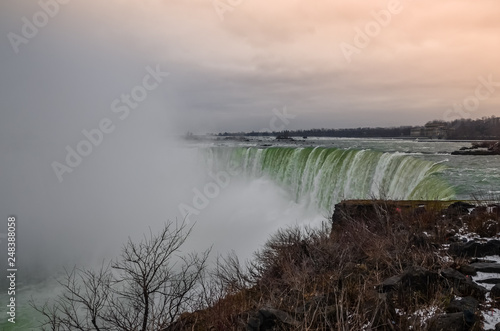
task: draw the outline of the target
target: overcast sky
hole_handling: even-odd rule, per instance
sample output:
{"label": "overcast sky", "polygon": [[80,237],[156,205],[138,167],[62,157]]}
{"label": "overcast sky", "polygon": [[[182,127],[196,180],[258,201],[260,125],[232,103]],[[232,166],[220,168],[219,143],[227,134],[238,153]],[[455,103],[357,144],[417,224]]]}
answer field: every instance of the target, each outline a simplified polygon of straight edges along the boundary
{"label": "overcast sky", "polygon": [[[186,159],[166,157],[166,139],[175,134],[268,129],[273,118],[286,107],[289,118],[287,129],[338,128],[369,126],[419,125],[431,120],[500,115],[500,2],[496,0],[467,1],[435,0],[368,1],[310,0],[146,0],[136,1],[114,0],[1,0],[0,5],[0,200],[1,213],[13,213],[30,222],[31,242],[44,233],[57,251],[70,243],[76,246],[88,235],[106,237],[83,223],[99,226],[103,221],[115,227],[123,217],[131,220],[175,217],[178,204],[191,198],[193,185],[185,177]],[[70,173],[63,171],[61,183],[52,166],[56,161],[67,166],[67,147],[75,149],[84,138],[82,130],[92,131],[101,125],[107,130],[100,145]],[[468,102],[468,110],[450,111],[454,103]],[[54,234],[72,233],[63,239]],[[34,243],[31,254],[38,252]],[[137,99],[128,97],[133,91]]]}
{"label": "overcast sky", "polygon": [[[296,115],[289,128],[380,126],[422,124],[431,119],[443,119],[446,110],[474,93],[479,77],[492,75],[494,81],[500,81],[498,58],[500,47],[500,3],[495,0],[471,1],[429,1],[419,0],[367,1],[223,0],[213,2],[209,0],[85,1],[72,0],[60,5],[59,11],[26,43],[19,44],[17,55],[7,33],[22,35],[23,16],[33,23],[33,16],[42,9],[37,1],[4,0],[0,5],[2,39],[0,44],[2,119],[13,120],[26,129],[35,123],[41,127],[51,127],[55,122],[64,123],[64,131],[73,126],[90,125],[108,112],[112,101],[141,82],[146,66],[159,66],[171,75],[138,107],[139,116],[156,117],[157,126],[177,131],[212,132],[261,129],[269,126],[272,110],[287,107],[288,113]],[[465,112],[473,118],[500,114],[500,86],[498,91],[482,101],[475,111]],[[369,29],[367,37],[354,41],[358,31]],[[391,15],[381,14],[378,23],[373,15],[382,11]]]}

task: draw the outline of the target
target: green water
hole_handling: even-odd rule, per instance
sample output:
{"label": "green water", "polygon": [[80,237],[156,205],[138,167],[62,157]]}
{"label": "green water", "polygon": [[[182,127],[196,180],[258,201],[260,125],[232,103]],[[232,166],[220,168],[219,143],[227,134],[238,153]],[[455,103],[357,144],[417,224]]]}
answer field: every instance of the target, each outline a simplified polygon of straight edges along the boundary
{"label": "green water", "polygon": [[229,166],[238,169],[248,178],[257,178],[266,177],[287,189],[295,201],[310,204],[322,210],[331,210],[334,204],[343,199],[364,199],[377,198],[400,199],[430,199],[443,200],[455,198],[453,186],[440,176],[447,168],[444,164],[421,159],[402,153],[392,153],[369,150],[346,149],[322,147],[272,147],[268,148],[246,147],[213,147],[205,150],[205,156],[208,164],[213,171],[224,171]]}
{"label": "green water", "polygon": [[[345,199],[391,198],[396,199],[468,199],[479,191],[500,195],[500,156],[453,156],[448,153],[468,144],[457,142],[424,142],[404,140],[319,139],[308,146],[290,146],[258,147],[263,142],[249,142],[246,147],[234,142],[229,142],[224,146],[202,146],[192,151],[201,157],[204,169],[214,172],[236,170],[239,176],[249,180],[264,179],[274,182],[287,192],[291,200],[304,205],[322,215],[326,215],[330,213],[335,202]],[[57,286],[50,282],[27,281],[19,284],[20,291],[17,297],[16,325],[12,325],[6,321],[8,317],[3,309],[4,318],[0,319],[0,330],[40,330],[36,326],[40,318],[26,302],[32,296],[42,302],[49,298],[53,298],[57,292]],[[1,305],[7,304],[5,293],[0,293]]]}

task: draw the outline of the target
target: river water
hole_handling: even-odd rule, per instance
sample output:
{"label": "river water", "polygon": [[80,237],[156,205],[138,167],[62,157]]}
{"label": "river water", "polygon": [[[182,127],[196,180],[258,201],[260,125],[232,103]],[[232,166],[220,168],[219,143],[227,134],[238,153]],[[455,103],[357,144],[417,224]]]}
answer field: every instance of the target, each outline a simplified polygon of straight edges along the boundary
{"label": "river water", "polygon": [[[164,215],[167,219],[184,218],[196,225],[189,248],[196,250],[212,246],[215,254],[224,254],[233,249],[243,259],[251,257],[251,253],[260,247],[272,232],[281,227],[296,224],[318,224],[331,216],[334,204],[343,199],[389,198],[394,199],[498,199],[500,195],[500,156],[455,156],[450,153],[471,143],[465,142],[407,140],[403,139],[348,139],[312,138],[291,142],[281,142],[265,137],[257,137],[244,141],[211,139],[203,141],[185,142],[174,152],[170,151],[169,159],[176,158],[181,166],[171,168],[158,166],[153,173],[142,174],[145,182],[156,183],[170,193],[163,197],[154,193],[155,200],[148,199],[151,208],[168,206],[168,215]],[[31,296],[39,303],[54,296],[58,289],[56,280],[63,269],[55,266],[49,277],[37,275],[37,268],[30,269],[26,265],[24,276],[19,279],[17,295],[17,321],[15,325],[6,322],[4,307],[0,324],[0,330],[39,330],[36,326],[40,318],[26,303]],[[99,229],[103,237],[116,235],[117,227],[104,223],[117,224],[118,220],[108,218]],[[109,258],[90,241],[87,252]],[[29,254],[44,250],[45,241],[40,241]],[[64,241],[62,232],[58,237],[71,252],[71,240]],[[0,302],[7,303],[6,291],[1,291]],[[123,231],[137,232],[137,228],[128,228],[124,222]],[[71,229],[71,220],[61,219]],[[81,256],[75,256],[70,261],[81,261]]]}

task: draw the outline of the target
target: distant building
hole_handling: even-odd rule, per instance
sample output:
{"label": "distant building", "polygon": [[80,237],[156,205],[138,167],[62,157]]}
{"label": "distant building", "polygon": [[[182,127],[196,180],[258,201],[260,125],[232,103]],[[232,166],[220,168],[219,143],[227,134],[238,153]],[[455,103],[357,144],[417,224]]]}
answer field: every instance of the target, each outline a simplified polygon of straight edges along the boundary
{"label": "distant building", "polygon": [[435,139],[443,139],[447,138],[447,124],[443,122],[430,122],[425,125],[424,130],[424,136],[428,138]]}
{"label": "distant building", "polygon": [[412,127],[411,129],[410,136],[413,137],[423,137],[425,136],[424,131],[424,127]]}
{"label": "distant building", "polygon": [[411,129],[410,136],[415,138],[422,137],[420,138],[442,139],[446,139],[448,135],[448,128],[446,123],[438,122],[430,122],[424,126],[412,127]]}

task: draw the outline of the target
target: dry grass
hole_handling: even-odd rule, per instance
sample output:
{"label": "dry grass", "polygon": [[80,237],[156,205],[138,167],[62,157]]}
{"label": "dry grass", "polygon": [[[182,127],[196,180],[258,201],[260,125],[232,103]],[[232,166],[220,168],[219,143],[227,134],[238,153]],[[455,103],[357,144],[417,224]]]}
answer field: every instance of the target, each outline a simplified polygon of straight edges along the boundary
{"label": "dry grass", "polygon": [[406,330],[423,330],[425,326],[419,312],[432,307],[441,312],[454,297],[453,290],[442,281],[429,282],[427,286],[415,286],[410,282],[404,283],[397,291],[382,294],[378,287],[385,279],[400,274],[409,267],[423,267],[434,275],[439,275],[439,270],[450,267],[457,268],[466,261],[447,258],[446,253],[439,249],[444,242],[466,222],[470,228],[480,231],[499,231],[497,217],[493,229],[484,216],[458,217],[454,215],[443,216],[442,212],[434,209],[401,210],[390,203],[374,203],[367,211],[356,216],[345,214],[330,227],[324,226],[319,229],[292,227],[280,230],[270,237],[262,249],[256,253],[253,261],[243,268],[235,256],[220,260],[215,276],[219,296],[208,308],[191,315],[196,317],[196,323],[190,325],[192,330],[242,330],[249,313],[268,306],[288,313],[298,323],[283,325],[276,325],[273,330]]}

